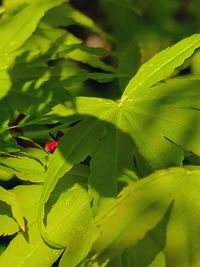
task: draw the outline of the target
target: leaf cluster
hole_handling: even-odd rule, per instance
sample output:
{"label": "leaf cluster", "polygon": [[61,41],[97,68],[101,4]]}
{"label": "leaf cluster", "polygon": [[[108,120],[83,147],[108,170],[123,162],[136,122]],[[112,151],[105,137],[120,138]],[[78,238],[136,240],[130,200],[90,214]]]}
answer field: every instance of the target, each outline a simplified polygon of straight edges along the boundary
{"label": "leaf cluster", "polygon": [[[88,5],[85,12],[82,2],[59,0],[44,1],[38,0],[4,0],[1,11],[0,26],[0,105],[1,109],[0,128],[0,266],[43,267],[57,266],[78,267],[178,267],[198,266],[200,261],[199,253],[200,235],[200,98],[199,59],[200,36],[192,26],[181,28],[179,19],[175,16],[181,8],[176,1],[152,1],[132,1],[104,0]],[[49,133],[56,136],[58,130],[63,134],[54,153],[50,154],[44,148],[49,139]],[[199,24],[195,11],[199,1],[194,1],[187,9],[189,14],[193,14]],[[96,20],[87,14],[99,9]],[[155,17],[155,6],[160,2],[160,14]],[[188,75],[181,75],[184,71],[189,69]],[[182,40],[169,47],[177,39]],[[183,38],[186,32],[191,37]]]}

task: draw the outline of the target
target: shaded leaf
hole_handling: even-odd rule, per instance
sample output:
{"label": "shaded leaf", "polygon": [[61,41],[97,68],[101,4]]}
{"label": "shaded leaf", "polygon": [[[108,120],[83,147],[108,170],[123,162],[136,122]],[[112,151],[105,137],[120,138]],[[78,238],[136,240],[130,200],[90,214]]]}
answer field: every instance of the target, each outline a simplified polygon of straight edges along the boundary
{"label": "shaded leaf", "polygon": [[47,12],[47,13],[43,19],[44,22],[49,24],[54,27],[63,26],[68,26],[74,24],[78,24],[89,29],[94,32],[98,33],[101,35],[105,35],[105,33],[95,24],[93,20],[68,4],[64,4],[51,10]]}
{"label": "shaded leaf", "polygon": [[[106,134],[103,138],[97,149],[93,154],[90,165],[91,169],[91,174],[89,178],[89,184],[91,191],[93,199],[94,197],[93,204],[95,209],[102,208],[106,203],[106,205],[110,202],[111,198],[113,198],[118,194],[119,188],[119,181],[124,179],[125,183],[125,173],[131,170],[133,171],[132,152],[132,143],[129,137],[117,128],[111,125],[107,125],[107,129]],[[120,118],[121,114],[117,112],[113,114],[108,113],[109,119],[116,122],[117,124],[122,126],[123,123]],[[129,177],[130,180],[134,181],[133,179]],[[136,174],[135,176],[136,180],[137,178]]]}
{"label": "shaded leaf", "polygon": [[11,206],[12,214],[13,216],[16,220],[18,224],[23,231],[25,231],[25,224],[22,211],[21,208],[21,204],[15,194],[11,190],[9,191],[5,189],[2,187],[0,187],[0,200]]}
{"label": "shaded leaf", "polygon": [[68,116],[76,114],[93,116],[98,118],[100,123],[102,123],[106,126],[106,130],[101,142],[92,154],[91,167],[91,175],[89,179],[89,183],[94,199],[94,206],[96,210],[102,200],[102,203],[111,197],[116,197],[118,190],[118,182],[124,175],[128,171],[133,171],[133,145],[132,141],[125,131],[126,126],[123,120],[123,114],[118,107],[118,104],[110,100],[93,98],[84,98],[80,97],[75,99],[74,106],[72,101],[65,104],[67,105],[59,105],[54,108],[53,111],[48,114],[51,116],[60,115],[61,120]]}
{"label": "shaded leaf", "polygon": [[[125,91],[126,100],[122,99],[115,102],[109,100],[93,98],[77,98],[73,101],[77,104],[75,109],[69,102],[62,106],[58,105],[48,115],[62,117],[77,114],[95,116],[100,119],[102,110],[107,110],[109,115],[103,119],[107,122],[110,123],[131,137],[133,143],[132,150],[140,155],[140,160],[136,159],[136,163],[140,168],[147,164],[146,174],[151,172],[151,170],[165,168],[171,166],[180,166],[184,157],[184,151],[190,151],[199,156],[200,151],[199,134],[200,130],[199,99],[200,90],[199,89],[200,85],[199,80],[173,79],[165,83],[149,87],[168,76],[165,67],[171,74],[177,66],[183,63],[186,58],[189,57],[200,44],[199,39],[199,35],[195,35],[182,41],[168,49],[161,52],[148,62],[143,65],[140,70],[128,85]],[[111,119],[119,116],[120,120]],[[137,89],[140,83],[142,88]],[[155,79],[152,73],[157,75]],[[131,84],[135,83],[135,89]],[[131,92],[126,94],[127,90]],[[153,68],[151,65],[153,60]],[[155,67],[155,72],[152,72]]]}
{"label": "shaded leaf", "polygon": [[[86,157],[90,155],[97,145],[104,131],[104,126],[95,119],[90,118],[83,121],[70,129],[64,136],[60,141],[58,148],[55,152],[50,159],[49,166],[47,171],[42,193],[40,201],[38,223],[40,232],[43,238],[47,243],[53,247],[58,248],[62,247],[49,239],[46,232],[43,221],[44,215],[44,207],[50,195],[57,183],[60,178],[67,172],[76,164],[86,159]],[[80,135],[79,133],[83,133]]]}

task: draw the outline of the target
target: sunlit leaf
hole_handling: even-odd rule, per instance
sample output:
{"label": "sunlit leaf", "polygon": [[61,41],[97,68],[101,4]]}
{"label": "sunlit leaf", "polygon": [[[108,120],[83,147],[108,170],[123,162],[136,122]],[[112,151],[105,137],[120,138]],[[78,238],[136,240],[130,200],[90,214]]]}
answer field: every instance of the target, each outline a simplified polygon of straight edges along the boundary
{"label": "sunlit leaf", "polygon": [[23,180],[28,180],[34,182],[42,182],[44,178],[45,174],[45,166],[42,165],[42,163],[35,159],[30,157],[22,156],[18,156],[10,154],[3,154],[1,155],[0,156],[0,168],[12,174],[14,174]]}
{"label": "sunlit leaf", "polygon": [[[192,152],[199,155],[200,144],[199,143],[199,122],[200,118],[198,109],[199,105],[200,84],[199,81],[173,80],[168,83],[157,86],[150,89],[151,94],[147,95],[141,101],[134,105],[128,104],[121,104],[121,102],[116,103],[109,100],[103,100],[92,98],[77,98],[75,101],[75,110],[69,102],[64,105],[57,105],[49,115],[50,116],[61,118],[76,114],[95,116],[100,119],[102,110],[107,111],[108,115],[103,118],[103,120],[114,125],[118,129],[118,133],[122,131],[122,136],[127,136],[121,140],[123,148],[126,139],[128,143],[123,155],[123,157],[121,152],[120,157],[124,159],[128,156],[130,162],[132,159],[134,149],[146,160],[136,162],[139,168],[143,168],[145,161],[149,164],[149,170],[162,168],[170,166],[179,166],[183,160],[184,150]],[[116,148],[115,144],[111,153],[113,155]],[[100,183],[103,189],[102,179],[99,178]],[[102,142],[102,149],[106,149],[107,146],[104,147]],[[104,160],[100,156],[98,160]],[[179,97],[181,91],[182,97]],[[96,179],[94,183],[98,183]]]}
{"label": "sunlit leaf", "polygon": [[[41,18],[44,16],[45,12],[54,7],[59,5],[64,1],[62,0],[43,1],[45,2],[41,3],[41,1],[35,0],[31,5],[27,5],[17,14],[13,18],[10,22],[2,25],[0,25],[0,32],[3,37],[1,40],[0,45],[1,56],[4,56],[9,53],[12,52],[20,47],[28,37],[32,34]],[[36,14],[34,16],[30,16],[30,14],[34,14],[32,13]]]}
{"label": "sunlit leaf", "polygon": [[[79,166],[76,168],[72,169],[69,174],[60,179],[46,206],[46,211],[47,231],[50,236],[60,242],[67,245],[68,248],[65,255],[67,258],[69,254],[71,263],[67,266],[74,266],[73,262],[78,263],[88,252],[85,246],[79,248],[78,254],[76,247],[78,242],[81,240],[80,244],[86,240],[83,244],[87,244],[92,243],[96,235],[95,232],[91,232],[91,236],[86,236],[86,233],[89,229],[89,224],[93,217],[90,207],[90,202],[84,183],[89,170],[83,166]],[[5,265],[9,267],[17,264],[21,266],[35,266],[48,267],[56,261],[63,251],[50,248],[42,239],[38,230],[37,218],[38,208],[42,187],[38,185],[18,186],[13,189],[13,191],[17,196],[22,204],[23,212],[27,222],[27,227],[25,235],[19,234],[12,240],[7,248],[0,257],[0,264]],[[84,175],[82,178],[82,172]]]}
{"label": "sunlit leaf", "polygon": [[19,231],[19,229],[18,225],[13,219],[6,215],[1,215],[0,213],[0,236],[11,235]]}
{"label": "sunlit leaf", "polygon": [[[12,60],[6,58],[9,54],[13,52],[22,46],[25,41],[29,38],[36,28],[41,18],[44,16],[45,12],[54,7],[57,6],[63,2],[63,0],[58,0],[46,1],[42,3],[36,0],[29,5],[25,5],[23,9],[22,9],[10,20],[8,19],[5,24],[4,19],[0,25],[0,35],[4,38],[1,38],[0,47],[0,68],[7,68],[9,64],[9,61],[13,61],[15,57],[15,53]],[[1,90],[0,98],[4,97],[8,92],[10,88],[10,80],[8,84],[4,85]],[[35,13],[35,15],[30,17],[30,14],[32,14]],[[12,54],[10,57],[12,58]]]}
{"label": "sunlit leaf", "polygon": [[[177,0],[167,3],[163,0],[149,1],[142,3],[138,0],[102,0],[84,4],[80,1],[49,0],[3,0],[0,9],[0,105],[1,109],[0,128],[0,266],[45,267],[53,266],[66,267],[179,267],[198,266],[200,259],[199,255],[200,237],[200,200],[199,195],[200,163],[200,80],[198,76],[198,54],[193,55],[200,46],[200,35],[196,34],[157,54],[161,49],[189,34],[197,33],[200,22],[194,7],[200,7],[197,0],[192,3],[187,3],[187,11],[181,16],[186,5]],[[47,142],[57,142],[57,147],[54,153],[46,153]],[[184,166],[191,163],[195,166]]]}
{"label": "sunlit leaf", "polygon": [[166,242],[164,245],[164,251],[166,259],[166,266],[181,266],[198,265],[199,259],[198,247],[199,245],[199,231],[200,217],[198,212],[200,203],[199,192],[199,184],[200,172],[199,167],[195,168],[190,167],[190,169],[173,168],[169,170],[157,172],[144,180],[139,181],[123,190],[115,204],[105,211],[99,214],[95,220],[100,226],[101,235],[94,245],[93,249],[99,253],[99,260],[101,261],[108,257],[111,258],[123,251],[124,249],[137,244],[151,229],[159,223],[163,217],[163,212],[167,212],[168,207],[172,204],[169,210],[169,215],[167,223],[166,233],[163,233]]}
{"label": "sunlit leaf", "polygon": [[[149,172],[154,169],[159,169],[171,166],[180,166],[184,156],[184,151],[190,151],[197,155],[200,155],[199,131],[200,121],[199,109],[200,85],[199,80],[173,79],[165,83],[156,85],[156,86],[149,88],[150,84],[146,85],[145,89],[140,91],[141,97],[138,97],[138,90],[131,89],[131,93],[125,101],[122,99],[115,102],[109,100],[90,98],[78,98],[74,100],[75,108],[69,102],[64,105],[57,105],[49,115],[61,117],[77,114],[95,116],[101,119],[101,110],[108,110],[108,116],[104,117],[103,120],[114,125],[118,129],[130,136],[133,143],[132,148],[136,152],[144,159],[149,167]],[[162,52],[150,61],[159,60],[160,56],[163,61],[163,66],[167,66],[169,57],[163,58],[163,53],[169,53],[176,66],[182,63],[186,57],[190,56],[194,50],[194,46],[187,51],[185,43],[191,43],[187,45],[192,47],[192,39],[196,49],[200,45],[198,34],[179,43],[167,50]],[[177,58],[177,48],[184,47],[187,53]],[[151,63],[145,63],[142,68],[148,68],[147,79],[152,76],[149,67]],[[133,80],[140,76],[140,70]],[[166,73],[161,71],[163,76],[159,78],[162,79]],[[142,83],[147,78],[140,78]],[[144,161],[135,162],[139,165]],[[170,69],[170,71],[174,71],[174,66]],[[118,120],[114,119],[118,116]],[[127,87],[130,88],[130,83]]]}
{"label": "sunlit leaf", "polygon": [[0,180],[6,181],[10,181],[8,180],[12,179],[13,175],[4,170],[0,169]]}
{"label": "sunlit leaf", "polygon": [[173,46],[162,51],[156,55],[141,67],[138,72],[131,80],[127,86],[122,96],[122,101],[128,101],[137,102],[144,96],[148,93],[148,89],[155,84],[160,81],[167,78],[172,74],[175,69],[184,63],[184,61],[192,55],[196,49],[200,47],[200,35],[196,34],[179,42]]}

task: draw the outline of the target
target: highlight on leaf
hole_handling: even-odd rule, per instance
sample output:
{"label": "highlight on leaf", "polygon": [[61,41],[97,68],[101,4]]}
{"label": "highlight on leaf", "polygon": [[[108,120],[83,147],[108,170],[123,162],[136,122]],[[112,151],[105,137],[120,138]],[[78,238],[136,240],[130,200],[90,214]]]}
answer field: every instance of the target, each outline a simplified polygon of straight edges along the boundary
{"label": "highlight on leaf", "polygon": [[170,1],[159,0],[159,6],[156,1],[108,0],[96,1],[32,0],[4,0],[0,5],[0,104],[1,108],[0,129],[0,266],[76,267],[136,267],[178,267],[199,266],[200,224],[200,201],[199,197],[200,163],[200,67],[199,63],[200,33],[194,34],[200,26],[199,1],[191,1],[187,3],[178,0]]}

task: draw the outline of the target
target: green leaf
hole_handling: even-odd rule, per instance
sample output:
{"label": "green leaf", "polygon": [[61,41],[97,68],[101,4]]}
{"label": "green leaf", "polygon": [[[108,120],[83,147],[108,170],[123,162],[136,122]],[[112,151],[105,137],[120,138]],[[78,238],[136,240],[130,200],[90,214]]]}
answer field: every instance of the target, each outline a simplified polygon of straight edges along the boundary
{"label": "green leaf", "polygon": [[[96,112],[100,107],[108,110],[112,108],[112,111],[107,118],[103,118],[108,122],[114,124],[117,128],[130,135],[133,141],[135,151],[138,152],[143,160],[137,161],[137,164],[147,162],[149,171],[154,169],[165,168],[171,166],[180,166],[183,159],[183,150],[191,151],[195,154],[199,155],[200,151],[200,146],[198,137],[199,133],[200,118],[199,113],[199,87],[200,85],[198,80],[173,79],[165,83],[150,87],[168,75],[165,68],[167,68],[168,72],[173,72],[174,68],[180,65],[188,57],[189,57],[200,44],[199,39],[199,35],[195,35],[182,41],[168,49],[161,52],[148,62],[143,65],[140,70],[128,85],[125,94],[127,98],[125,101],[122,96],[122,100],[115,102],[105,100],[82,98],[75,99],[76,105],[76,110],[70,107],[66,106],[66,113],[63,106],[63,114],[68,115],[75,113],[100,117],[101,113]],[[112,121],[109,117],[114,117],[114,113],[120,113],[120,122]],[[130,84],[136,83],[137,80],[136,89],[131,89],[131,93],[126,95],[127,89],[129,92]],[[138,94],[139,83],[141,84],[140,97]],[[85,109],[87,101],[90,105],[90,108]],[[55,108],[52,114],[57,112]],[[151,68],[152,60],[154,64]],[[153,72],[155,76],[151,76]]]}
{"label": "green leaf", "polygon": [[164,249],[166,260],[166,266],[174,267],[177,266],[197,266],[199,261],[198,245],[199,243],[199,231],[200,217],[198,212],[200,200],[199,196],[200,186],[200,171],[199,167],[194,168],[190,167],[190,170],[178,168],[174,168],[157,172],[152,175],[129,186],[123,190],[118,199],[113,205],[99,215],[94,220],[100,227],[101,234],[94,245],[93,249],[98,252],[100,261],[119,255],[124,249],[137,244],[141,238],[145,237],[148,232],[160,222],[171,203],[172,205],[169,211],[170,215],[167,224],[166,232],[163,237],[166,235],[166,242],[164,245]]}
{"label": "green leaf", "polygon": [[[101,208],[108,204],[112,198],[113,198],[118,194],[119,188],[118,182],[123,179],[127,171],[133,170],[132,157],[133,153],[132,148],[132,142],[130,138],[125,134],[117,128],[111,125],[107,125],[107,131],[98,147],[92,155],[91,163],[90,164],[91,170],[91,174],[89,178],[89,184],[92,196],[94,198],[93,205],[96,210]],[[116,122],[122,126],[121,116],[120,112],[118,113],[108,114],[109,118]]]}
{"label": "green leaf", "polygon": [[13,177],[13,175],[9,173],[8,172],[1,169],[0,170],[0,180],[4,181],[8,181],[12,179]]}
{"label": "green leaf", "polygon": [[67,26],[71,25],[76,24],[80,25],[88,29],[101,35],[106,35],[94,22],[93,20],[68,4],[64,4],[51,10],[47,12],[47,13],[43,19],[43,23],[44,22],[54,27]]}
{"label": "green leaf", "polygon": [[[68,116],[76,114],[87,115],[91,117],[96,117],[99,119],[99,123],[105,125],[106,129],[105,133],[99,145],[92,154],[91,167],[91,176],[88,178],[92,196],[94,199],[94,207],[97,211],[98,206],[102,206],[113,197],[117,196],[118,190],[118,180],[122,179],[127,171],[133,171],[133,166],[132,162],[133,154],[133,143],[128,134],[124,130],[126,126],[123,120],[123,115],[120,109],[118,109],[118,104],[110,100],[103,99],[78,97],[74,102],[67,102],[66,105],[59,105],[54,108],[52,112],[49,113],[50,116],[60,115],[60,120]],[[130,179],[135,181],[135,177]],[[110,162],[110,164],[106,163]]]}
{"label": "green leaf", "polygon": [[169,210],[165,215],[163,218],[154,228],[147,232],[147,234],[136,243],[136,245],[126,249],[122,254],[112,260],[111,261],[108,266],[117,267],[121,267],[125,266],[128,267],[132,267],[134,263],[134,265],[142,267],[147,267],[153,266],[157,264],[158,267],[165,266],[165,256],[163,252],[161,252],[164,248],[166,241],[166,237],[165,235],[170,215],[170,208]]}
{"label": "green leaf", "polygon": [[[69,95],[63,87],[61,79],[62,79],[62,72],[70,71],[70,68],[61,68],[61,71],[59,67],[52,70],[52,72],[44,67],[31,67],[24,65],[23,72],[22,69],[22,64],[16,67],[11,74],[13,84],[10,89],[8,94],[4,100],[4,106],[9,102],[13,109],[17,110],[19,112],[26,112],[30,113],[41,112],[47,110],[54,105],[62,100],[63,98],[67,100]],[[52,92],[52,87],[59,87],[60,84],[62,89]],[[64,76],[67,78],[67,75]],[[40,100],[43,99],[43,102]]]}
{"label": "green leaf", "polygon": [[[56,29],[41,27],[39,27],[33,35],[27,40],[23,46],[25,53],[27,49],[30,54],[29,57],[31,56],[30,50],[34,50],[34,58],[36,55],[40,56],[40,60],[46,61],[58,59],[63,58],[69,58],[74,60],[80,62],[91,65],[92,67],[99,68],[103,70],[113,72],[114,70],[112,67],[104,63],[100,58],[108,55],[108,51],[98,48],[94,48],[88,47],[82,44],[81,45],[81,40],[76,37],[68,32],[60,29]],[[37,60],[33,58],[32,61],[36,64]],[[18,63],[19,65],[19,58]]]}
{"label": "green leaf", "polygon": [[[48,266],[56,260],[60,253],[51,249],[47,246],[45,244],[40,237],[36,221],[37,219],[37,213],[38,203],[41,192],[41,186],[35,185],[33,186],[17,186],[14,190],[23,206],[23,211],[28,224],[27,227],[25,236],[19,233],[14,239],[12,239],[5,251],[1,254],[0,261],[0,265],[6,265],[10,267],[17,264],[21,266],[33,266],[36,264],[39,266]],[[46,257],[43,256],[46,255]]]}
{"label": "green leaf", "polygon": [[[125,77],[119,78],[119,86],[122,92],[130,79],[137,71],[140,64],[140,53],[138,45],[141,41],[138,37],[138,32],[140,32],[139,28],[142,22],[141,19],[142,14],[137,8],[137,3],[133,3],[133,1],[129,1],[109,0],[103,0],[99,3],[101,8],[102,8],[105,14],[105,26],[109,31],[115,44],[113,53],[118,61],[118,67],[117,69],[118,73],[124,74],[128,75]],[[134,27],[130,27],[130,25],[134,25]],[[112,10],[112,12],[109,11]]]}
{"label": "green leaf", "polygon": [[[100,82],[107,82],[122,75],[106,73],[91,73],[83,69],[81,69],[71,64],[58,64],[53,67],[48,68],[44,66],[44,63],[34,66],[34,64],[25,60],[24,61],[15,65],[9,72],[10,77],[4,77],[4,71],[0,71],[0,79],[3,83],[12,81],[12,83],[7,86],[10,88],[8,94],[3,100],[2,106],[6,109],[10,106],[20,113],[28,113],[32,115],[44,113],[57,104],[68,100],[70,95],[77,94],[73,89],[81,86],[85,80],[90,79],[96,80]],[[82,90],[81,94],[86,94],[88,93]],[[7,115],[9,118],[9,113]],[[6,129],[7,125],[5,125]]]}
{"label": "green leaf", "polygon": [[[6,152],[6,153],[15,152],[20,150],[20,148],[16,141],[9,131],[8,128],[7,123],[9,123],[7,113],[5,117],[4,116],[5,122],[6,123],[1,124],[1,129],[2,131],[0,135],[0,150]],[[2,114],[3,112],[0,114]]]}
{"label": "green leaf", "polygon": [[[165,260],[165,256],[163,252],[159,252],[153,261],[149,264],[147,263],[149,258],[148,254],[151,254],[153,250],[154,252],[154,246],[152,249],[152,246],[146,247],[144,246],[143,248],[141,245],[141,250],[139,255],[136,254],[134,250],[135,249],[128,249],[118,257],[110,261],[108,259],[107,262],[109,261],[110,262],[104,266],[111,267],[125,267],[123,266],[130,267],[134,266],[145,267],[166,267]],[[155,241],[151,243],[154,245]],[[152,236],[152,242],[153,240],[154,236],[153,238]],[[95,264],[97,264],[96,261]],[[92,266],[94,265],[95,267],[94,263]]]}
{"label": "green leaf", "polygon": [[136,102],[148,93],[149,88],[157,83],[162,80],[168,78],[172,74],[175,69],[184,63],[184,61],[192,55],[196,49],[200,47],[200,36],[198,33],[179,42],[170,48],[168,48],[155,55],[155,56],[141,67],[138,72],[131,80],[127,86],[122,96],[122,101],[129,101]]}
{"label": "green leaf", "polygon": [[[42,2],[38,0],[34,0],[30,5],[26,5],[19,13],[14,16],[12,20],[11,19],[9,23],[5,23],[2,25],[0,25],[0,35],[5,37],[1,40],[0,46],[1,56],[4,56],[12,52],[20,47],[31,35],[36,28],[37,25],[40,20],[48,10],[59,5],[64,1],[62,0],[58,0],[46,1]],[[34,16],[30,16],[30,14],[34,14]]]}
{"label": "green leaf", "polygon": [[[70,243],[70,248],[64,251],[63,255],[59,262],[59,267],[66,266],[66,261],[69,267],[77,266],[78,263],[83,259],[84,259],[90,250],[94,241],[96,240],[98,234],[98,230],[95,226],[91,228],[90,222],[88,221],[80,221],[78,227],[77,231],[78,230],[83,229],[83,231],[81,235],[78,240],[77,242],[77,239],[72,240],[71,245]],[[81,173],[79,174],[81,177],[86,170],[87,176],[87,178],[89,174],[88,171],[89,168],[81,164],[74,167],[67,175],[71,175],[75,177],[74,174],[77,175],[77,173]],[[89,218],[92,219],[92,217]],[[67,247],[68,248],[68,244]]]}
{"label": "green leaf", "polygon": [[[21,49],[30,53],[29,58],[34,61],[34,64],[36,60],[40,62],[45,60],[47,61],[51,59],[55,59],[56,57],[56,52],[58,55],[58,52],[63,50],[65,48],[64,47],[69,49],[72,45],[79,44],[81,43],[81,40],[72,34],[62,29],[45,27],[44,26],[39,24],[36,30],[31,36],[32,37],[28,38]],[[33,58],[36,57],[36,59]],[[31,57],[32,54],[32,59]]]}
{"label": "green leaf", "polygon": [[42,193],[40,201],[38,221],[39,227],[40,232],[43,238],[47,243],[53,247],[58,248],[62,247],[49,239],[46,232],[43,221],[44,215],[44,208],[45,204],[48,200],[50,195],[57,183],[59,179],[75,165],[81,161],[85,160],[87,156],[91,155],[91,154],[97,145],[104,131],[104,126],[95,119],[93,118],[88,118],[81,122],[77,125],[69,129],[69,130],[60,141],[58,148],[52,156],[49,163],[49,167],[47,171]]}
{"label": "green leaf", "polygon": [[12,174],[14,174],[18,177],[23,180],[28,180],[34,182],[42,182],[44,179],[45,173],[45,169],[41,162],[35,159],[30,157],[17,155],[7,154],[4,153],[0,155],[0,168]]}
{"label": "green leaf", "polygon": [[6,245],[4,244],[0,244],[0,256],[5,249],[6,249]]}
{"label": "green leaf", "polygon": [[[107,129],[97,149],[92,155],[91,166],[91,175],[89,181],[91,192],[94,198],[94,207],[96,209],[106,200],[115,196],[117,192],[118,181],[123,173],[126,169],[131,170],[133,166],[132,158],[133,160],[134,150],[144,157],[145,161],[136,159],[139,167],[144,169],[144,162],[149,168],[146,173],[152,170],[175,165],[180,166],[184,156],[184,150],[192,152],[199,155],[200,146],[199,139],[200,126],[199,105],[199,89],[200,85],[199,81],[193,81],[172,79],[165,84],[161,84],[151,89],[151,94],[147,95],[143,98],[143,102],[133,106],[127,104],[121,105],[121,102],[115,102],[108,100],[92,98],[84,98],[80,97],[75,99],[74,103],[69,102],[64,105],[57,105],[49,115],[53,116],[57,115],[61,120],[66,117],[77,114],[83,115],[94,116],[101,119],[104,111],[103,119],[106,124]],[[105,162],[110,162],[109,166]]]}
{"label": "green leaf", "polygon": [[121,90],[124,90],[125,87],[129,81],[131,77],[135,74],[138,69],[140,62],[140,53],[139,48],[137,44],[137,42],[134,37],[123,49],[119,49],[119,52],[118,49],[115,53],[118,59],[118,70],[117,68],[118,73],[126,73],[127,75],[127,77],[119,79],[119,82]]}
{"label": "green leaf", "polygon": [[76,50],[75,48],[72,52],[68,52],[65,57],[67,58],[67,57],[76,61],[88,64],[93,67],[96,68],[103,69],[101,70],[107,71],[114,72],[114,68],[106,64],[102,61],[101,62],[100,58],[92,54],[95,54],[93,53],[103,52],[105,53],[103,49],[91,48],[86,48],[80,46],[80,45],[76,47],[78,48]]}
{"label": "green leaf", "polygon": [[11,235],[12,235],[17,232],[19,231],[19,229],[18,225],[13,219],[6,215],[1,215],[0,213],[0,236]]}
{"label": "green leaf", "polygon": [[[40,1],[36,0],[29,5],[27,5],[13,16],[12,19],[7,19],[6,21],[2,20],[0,24],[0,35],[3,37],[0,43],[0,69],[8,68],[8,65],[13,64],[14,58],[15,60],[16,55],[15,53],[11,55],[11,53],[15,51],[22,46],[24,42],[28,39],[35,30],[41,18],[44,16],[45,12],[54,7],[57,6],[63,2],[63,0],[58,0],[46,1],[42,3]],[[6,80],[3,85],[1,90],[0,99],[4,97],[8,93],[10,86],[10,80]],[[35,15],[30,17],[30,14],[35,14]]]}
{"label": "green leaf", "polygon": [[183,159],[183,151],[190,151],[197,155],[200,155],[199,132],[200,132],[199,123],[200,119],[199,112],[199,97],[200,91],[199,89],[200,85],[199,81],[179,80],[174,79],[165,84],[161,84],[150,89],[148,93],[140,100],[134,104],[131,102],[124,106],[125,116],[129,125],[129,134],[134,138],[140,154],[147,160],[151,167],[156,168],[162,168],[180,164]]}
{"label": "green leaf", "polygon": [[[123,2],[119,0],[101,0],[100,4],[100,8],[103,8],[105,14],[105,18],[104,18],[106,26],[110,31],[115,42],[119,49],[128,44],[131,40],[133,36],[137,33],[136,29],[138,29],[140,19],[142,19],[137,15],[141,15],[140,11],[137,8],[133,2],[134,1],[123,1]],[[130,25],[134,25],[134,27],[130,27]]]}
{"label": "green leaf", "polygon": [[165,258],[165,256],[163,252],[160,252],[156,257],[154,261],[151,263],[149,267],[166,267]]}
{"label": "green leaf", "polygon": [[[66,243],[67,247],[65,255],[71,261],[68,266],[75,266],[72,262],[79,262],[87,253],[90,246],[89,245],[95,239],[97,228],[91,233],[90,224],[93,217],[90,207],[90,202],[87,191],[85,188],[85,180],[88,173],[88,168],[80,165],[73,169],[59,181],[46,206],[46,218],[48,235],[62,243]],[[0,265],[10,267],[17,264],[23,267],[29,266],[48,267],[52,265],[58,258],[62,254],[63,250],[57,250],[50,247],[43,241],[38,230],[37,216],[40,197],[42,190],[42,186],[38,185],[30,185],[26,186],[18,186],[13,189],[13,191],[18,197],[22,205],[24,215],[27,221],[27,227],[25,235],[19,234],[13,238],[6,250],[3,253],[0,258]],[[77,252],[77,244],[85,241],[86,240],[83,247],[80,246]],[[85,234],[90,231],[91,237]],[[86,243],[89,247],[86,249]]]}
{"label": "green leaf", "polygon": [[22,211],[21,208],[21,204],[15,194],[12,190],[9,191],[5,189],[2,187],[0,187],[0,200],[4,202],[10,206],[11,206],[12,214],[13,216],[16,220],[18,224],[23,231],[25,231],[25,224]]}

